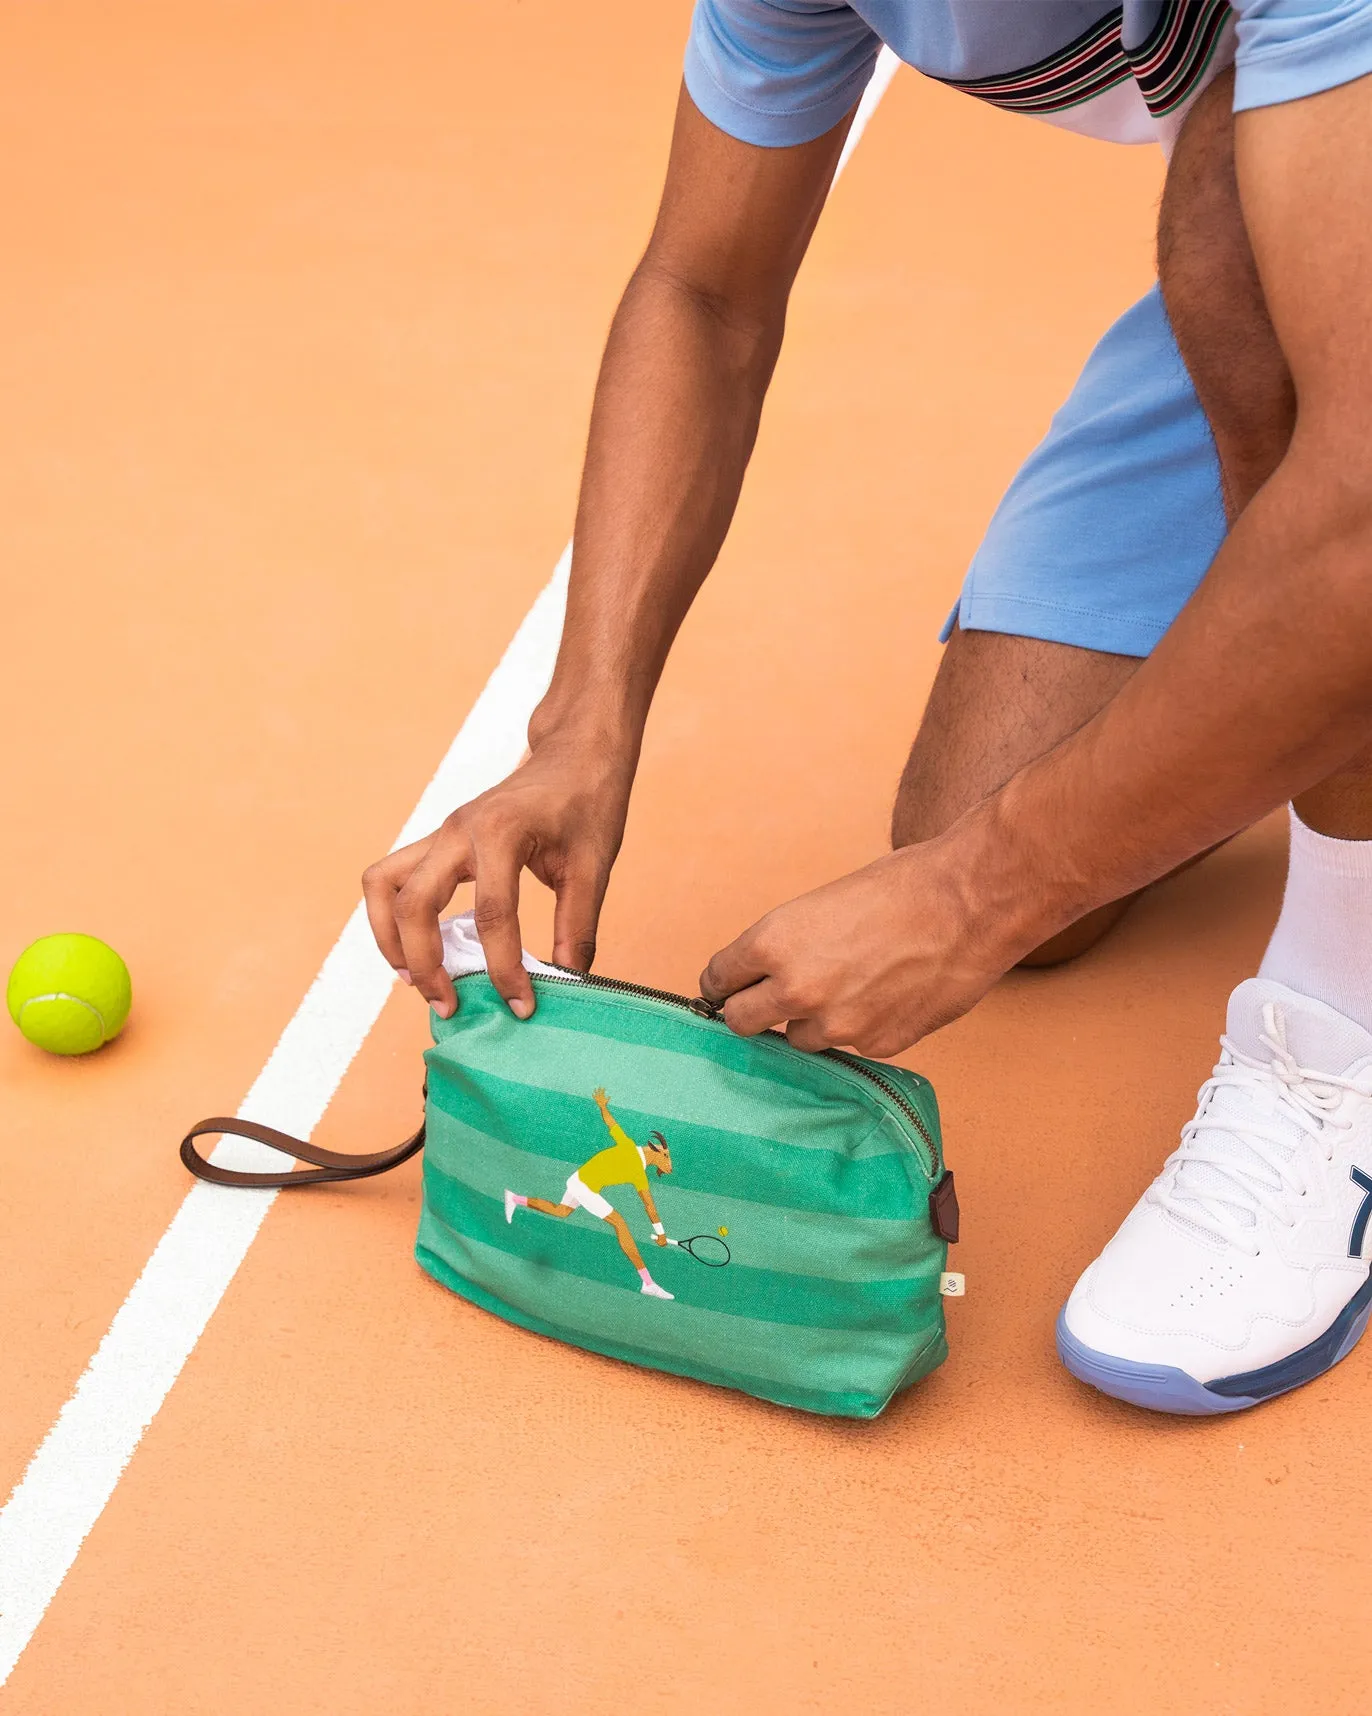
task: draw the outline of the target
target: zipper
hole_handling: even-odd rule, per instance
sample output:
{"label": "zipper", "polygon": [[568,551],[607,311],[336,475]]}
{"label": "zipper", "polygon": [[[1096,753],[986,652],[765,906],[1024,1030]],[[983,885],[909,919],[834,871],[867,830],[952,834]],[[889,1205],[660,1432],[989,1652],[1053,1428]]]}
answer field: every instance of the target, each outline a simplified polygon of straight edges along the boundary
{"label": "zipper", "polygon": [[[723,1023],[722,1010],[702,997],[690,998],[653,987],[593,974],[560,969],[555,973],[541,971],[530,974],[535,980],[591,987],[668,1004],[684,1009],[699,1018]],[[935,1184],[944,1172],[941,1151],[923,1119],[905,1094],[894,1082],[882,1076],[876,1068],[859,1057],[831,1048],[806,1057],[826,1060],[860,1076],[876,1087],[913,1125],[929,1151]],[[783,1032],[770,1030],[763,1034],[781,1042],[787,1049],[791,1047]],[[485,971],[462,973],[456,981],[468,976],[486,975]]]}
{"label": "zipper", "polygon": [[[717,1019],[722,1017],[721,1012],[702,997],[690,998],[648,986],[610,978],[591,973],[583,973],[564,968],[557,968],[551,971],[541,969],[530,973],[531,979],[542,982],[556,982],[602,989],[667,1003],[684,1008],[699,1017]],[[487,975],[484,969],[462,973],[453,981],[461,981],[469,976]]]}

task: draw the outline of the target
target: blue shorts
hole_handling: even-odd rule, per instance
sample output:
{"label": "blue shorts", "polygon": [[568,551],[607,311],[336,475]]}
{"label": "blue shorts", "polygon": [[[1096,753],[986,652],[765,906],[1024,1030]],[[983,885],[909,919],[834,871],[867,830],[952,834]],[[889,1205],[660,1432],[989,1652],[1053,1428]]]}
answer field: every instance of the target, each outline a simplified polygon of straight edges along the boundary
{"label": "blue shorts", "polygon": [[[882,42],[919,71],[995,105],[1121,143],[1174,140],[1187,108],[1222,65],[1235,65],[1235,112],[1303,99],[1372,74],[1372,0],[1041,0],[992,6],[981,0],[696,0],[684,76],[691,98],[705,117],[734,138],[762,147],[786,147],[819,137],[851,110],[871,75]],[[1008,632],[1139,657],[1149,654],[1202,577],[1225,535],[1217,459],[1156,289],[1117,322],[1093,353],[1071,396],[1008,491],[971,566],[954,617],[964,628]]]}
{"label": "blue shorts", "polygon": [[1005,632],[1132,656],[1149,654],[1202,578],[1226,534],[1218,465],[1212,439],[1155,288],[1118,320],[1095,348],[1070,396],[1008,490],[967,573],[960,598],[942,633],[946,640],[955,621],[964,629]]}

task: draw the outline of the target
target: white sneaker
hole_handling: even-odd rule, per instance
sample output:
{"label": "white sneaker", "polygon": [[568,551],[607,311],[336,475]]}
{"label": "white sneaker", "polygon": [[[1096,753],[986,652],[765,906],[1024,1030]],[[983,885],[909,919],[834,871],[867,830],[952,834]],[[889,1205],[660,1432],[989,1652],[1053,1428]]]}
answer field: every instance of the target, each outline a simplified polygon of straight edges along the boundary
{"label": "white sneaker", "polygon": [[506,1189],[504,1193],[504,1203],[505,1217],[507,1224],[512,1224],[513,1217],[515,1210],[518,1206],[516,1195],[512,1190]]}
{"label": "white sneaker", "polygon": [[675,1296],[651,1279],[641,1283],[640,1290],[642,1294],[665,1300],[673,1300]]}
{"label": "white sneaker", "polygon": [[1372,1035],[1330,1007],[1270,981],[1253,978],[1239,985],[1230,999],[1222,1056],[1174,1153],[1105,1249],[1080,1278],[1057,1322],[1057,1351],[1071,1373],[1109,1395],[1161,1411],[1198,1415],[1238,1411],[1313,1380],[1345,1356],[1363,1334],[1372,1306],[1368,1258],[1372,1205]]}

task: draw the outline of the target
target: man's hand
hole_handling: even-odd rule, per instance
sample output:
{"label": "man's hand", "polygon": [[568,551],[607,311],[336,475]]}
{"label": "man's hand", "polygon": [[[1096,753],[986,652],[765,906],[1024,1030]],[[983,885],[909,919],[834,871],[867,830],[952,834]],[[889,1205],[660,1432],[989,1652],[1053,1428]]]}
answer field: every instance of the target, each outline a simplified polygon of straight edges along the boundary
{"label": "man's hand", "polygon": [[603,893],[622,835],[628,796],[649,704],[675,634],[718,551],[732,516],[784,328],[788,296],[842,150],[851,115],[813,142],[786,148],[754,147],[727,136],[698,112],[683,88],[666,184],[653,236],[616,313],[597,385],[577,519],[565,625],[552,684],[530,726],[531,757],[506,782],[455,812],[435,835],[374,864],[363,879],[369,919],[384,956],[446,1017],[456,1009],[456,993],[442,969],[438,918],[459,882],[476,882],[475,917],[493,984],[520,1017],[533,1013],[533,991],[523,967],[517,910],[519,873],[524,866],[558,893],[553,960],[578,969],[590,968]]}
{"label": "man's hand", "polygon": [[371,928],[387,961],[446,1018],[457,1009],[456,989],[443,969],[439,918],[460,883],[475,882],[475,922],[486,954],[491,982],[519,1017],[527,1018],[534,1010],[533,990],[523,964],[518,908],[520,872],[524,867],[556,892],[553,962],[584,971],[592,964],[599,915],[608,878],[621,841],[634,762],[604,745],[555,738],[545,741],[507,780],[453,813],[434,835],[397,851],[368,868],[362,881]]}
{"label": "man's hand", "polygon": [[[959,845],[945,837],[896,852],[772,911],[713,958],[700,979],[701,995],[717,1004],[725,1000],[724,1017],[732,1030],[747,1036],[784,1024],[791,1044],[808,1052],[841,1045],[875,1057],[890,1057],[968,1010],[1041,936],[1029,914],[993,899],[979,899],[967,869],[950,862]],[[976,837],[973,814],[956,825],[963,851]]]}

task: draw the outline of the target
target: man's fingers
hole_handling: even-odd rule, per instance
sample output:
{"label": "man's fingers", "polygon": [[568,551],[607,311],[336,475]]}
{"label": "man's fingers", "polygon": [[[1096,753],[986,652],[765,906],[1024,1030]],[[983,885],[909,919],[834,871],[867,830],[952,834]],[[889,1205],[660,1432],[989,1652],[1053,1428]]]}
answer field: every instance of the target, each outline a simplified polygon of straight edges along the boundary
{"label": "man's fingers", "polygon": [[818,1019],[812,1018],[804,1018],[788,1022],[785,1035],[793,1047],[809,1053],[817,1053],[833,1046],[833,1042]]}
{"label": "man's fingers", "polygon": [[404,968],[405,959],[395,915],[395,900],[401,888],[409,878],[431,844],[432,836],[401,849],[369,866],[362,876],[363,898],[370,927],[382,955],[398,973]]}
{"label": "man's fingers", "polygon": [[473,920],[485,952],[489,980],[518,1018],[529,1018],[535,1006],[532,984],[522,962],[522,939],[518,915],[519,879],[523,864],[522,856],[513,846],[503,847],[486,845],[478,858]]}
{"label": "man's fingers", "polygon": [[788,1017],[787,1010],[781,1002],[775,985],[769,980],[754,984],[732,995],[723,1007],[723,1017],[730,1029],[740,1036],[751,1036],[785,1023]]}
{"label": "man's fingers", "polygon": [[717,1005],[738,991],[758,982],[769,975],[768,964],[758,953],[753,932],[748,931],[713,956],[700,978],[700,994]]}
{"label": "man's fingers", "polygon": [[[733,1032],[742,1036],[756,1035],[766,1030],[784,1027],[789,1043],[805,1052],[817,1052],[834,1045],[835,1040],[818,1015],[803,1013],[796,997],[778,978],[768,977],[736,991],[728,997],[722,1009],[723,1018]],[[702,986],[702,994],[709,994]]]}
{"label": "man's fingers", "polygon": [[784,1026],[787,1038],[793,1047],[809,1053],[815,1053],[834,1046],[835,1041],[818,1017],[793,1017],[780,995],[777,984],[765,981],[738,992],[730,998],[723,1009],[724,1020],[737,1035],[749,1036]]}
{"label": "man's fingers", "polygon": [[444,829],[432,841],[428,850],[395,897],[393,908],[401,945],[402,963],[415,987],[443,1018],[450,1017],[457,1009],[456,991],[442,964],[442,939],[438,920],[459,882],[471,876],[470,846],[466,838]]}
{"label": "man's fingers", "polygon": [[599,916],[608,879],[592,872],[580,873],[573,871],[566,875],[557,888],[552,957],[554,963],[583,972],[589,971],[594,960]]}

